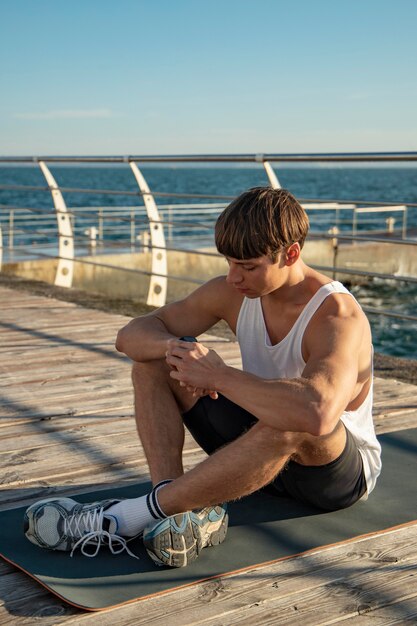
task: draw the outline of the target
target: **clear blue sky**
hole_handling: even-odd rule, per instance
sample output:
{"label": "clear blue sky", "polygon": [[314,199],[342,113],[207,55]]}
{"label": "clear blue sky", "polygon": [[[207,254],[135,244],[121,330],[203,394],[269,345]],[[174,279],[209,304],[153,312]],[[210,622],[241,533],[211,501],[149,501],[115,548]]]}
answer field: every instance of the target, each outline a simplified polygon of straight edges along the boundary
{"label": "clear blue sky", "polygon": [[417,150],[417,0],[0,0],[0,155],[211,153],[215,152],[388,151]]}

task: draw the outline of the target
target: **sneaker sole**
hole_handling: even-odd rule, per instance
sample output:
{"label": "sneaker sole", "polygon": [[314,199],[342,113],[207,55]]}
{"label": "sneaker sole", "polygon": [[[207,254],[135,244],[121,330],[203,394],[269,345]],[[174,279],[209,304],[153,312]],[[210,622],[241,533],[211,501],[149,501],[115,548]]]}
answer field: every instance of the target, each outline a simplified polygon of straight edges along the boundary
{"label": "sneaker sole", "polygon": [[221,516],[216,527],[203,539],[204,527],[192,520],[189,513],[179,514],[163,520],[148,532],[144,531],[143,541],[148,554],[155,563],[160,566],[164,565],[172,567],[185,567],[197,559],[202,548],[221,544],[226,536],[228,524],[228,513],[222,514],[224,510],[220,507],[215,507],[217,515]]}

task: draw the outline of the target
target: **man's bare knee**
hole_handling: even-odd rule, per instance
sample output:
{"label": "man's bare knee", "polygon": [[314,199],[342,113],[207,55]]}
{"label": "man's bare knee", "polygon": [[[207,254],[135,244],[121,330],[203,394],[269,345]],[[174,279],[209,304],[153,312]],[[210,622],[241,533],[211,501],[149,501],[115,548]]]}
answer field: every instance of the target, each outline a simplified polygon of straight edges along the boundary
{"label": "man's bare knee", "polygon": [[135,391],[138,394],[147,394],[150,392],[154,393],[156,388],[160,390],[167,388],[171,389],[175,393],[174,388],[174,383],[179,386],[177,382],[170,378],[169,373],[169,368],[165,361],[161,359],[144,362],[134,362],[132,368],[132,380]]}
{"label": "man's bare knee", "polygon": [[[179,382],[170,377],[170,368],[163,359],[143,362],[134,362],[132,368],[132,380],[136,395],[141,396],[151,393],[156,394],[164,390],[168,390],[172,393],[180,411],[183,412],[188,410],[195,404],[196,400],[192,395],[179,385]],[[159,397],[155,394],[155,398]]]}
{"label": "man's bare knee", "polygon": [[339,421],[332,433],[320,436],[316,436],[306,432],[290,431],[285,431],[273,428],[258,421],[252,429],[259,433],[260,438],[266,441],[275,442],[281,446],[291,449],[296,453],[301,450],[314,450],[325,446],[333,440],[343,438],[345,431],[343,423]]}
{"label": "man's bare knee", "polygon": [[275,445],[279,451],[285,454],[291,455],[295,453],[303,440],[303,433],[284,431],[271,427],[258,421],[251,429],[251,431],[255,437],[257,437],[259,441],[259,445],[273,446]]}

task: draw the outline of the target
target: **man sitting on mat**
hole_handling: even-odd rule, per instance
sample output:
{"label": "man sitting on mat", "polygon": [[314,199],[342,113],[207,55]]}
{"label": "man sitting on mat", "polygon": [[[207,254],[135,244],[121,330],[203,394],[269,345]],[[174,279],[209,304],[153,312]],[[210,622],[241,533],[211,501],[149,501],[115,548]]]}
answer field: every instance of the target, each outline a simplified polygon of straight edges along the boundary
{"label": "man sitting on mat", "polygon": [[[125,542],[142,533],[147,551],[156,562],[179,567],[195,560],[203,547],[223,542],[228,525],[225,502],[240,498],[264,487],[277,496],[286,496],[327,511],[348,507],[371,492],[381,469],[380,452],[372,420],[372,344],[369,324],[360,306],[344,286],[307,266],[299,256],[308,230],[308,216],[289,191],[256,187],[241,195],[227,207],[217,220],[215,234],[217,247],[229,264],[228,274],[209,281],[186,298],[131,321],[119,333],[115,347],[133,360],[133,379],[138,432],[145,451],[154,487],[148,495],[132,499],[80,504],[69,498],[47,499],[30,506],[25,515],[26,536],[34,543],[45,548],[73,551],[77,546],[84,552],[105,542],[114,553],[127,547]],[[243,371],[226,365],[219,355],[194,338],[221,320],[225,320],[237,337],[242,355]],[[186,473],[183,469],[184,424],[209,456]]]}

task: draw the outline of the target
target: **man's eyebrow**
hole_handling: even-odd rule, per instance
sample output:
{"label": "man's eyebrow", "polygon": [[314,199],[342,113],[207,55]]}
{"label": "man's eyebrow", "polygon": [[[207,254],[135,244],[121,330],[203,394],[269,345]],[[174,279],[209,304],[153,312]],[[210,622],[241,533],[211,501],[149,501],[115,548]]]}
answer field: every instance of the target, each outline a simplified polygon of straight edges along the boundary
{"label": "man's eyebrow", "polygon": [[244,260],[233,259],[230,257],[225,257],[227,260],[232,261],[237,264],[251,264],[256,265],[256,259],[246,259],[248,260],[242,259]]}

